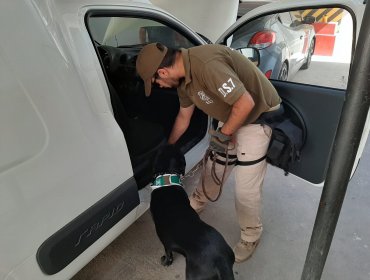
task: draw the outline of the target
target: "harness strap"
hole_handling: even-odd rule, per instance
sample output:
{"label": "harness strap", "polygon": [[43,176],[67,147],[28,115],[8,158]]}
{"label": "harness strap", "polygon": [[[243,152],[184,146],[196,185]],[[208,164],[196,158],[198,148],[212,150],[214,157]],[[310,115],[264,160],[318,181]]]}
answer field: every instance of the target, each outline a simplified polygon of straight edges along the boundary
{"label": "harness strap", "polygon": [[[228,153],[228,158],[231,159],[236,159],[237,157],[237,155],[229,154]],[[225,153],[217,152],[216,153],[216,154],[221,156],[225,158],[226,158],[227,155]]]}
{"label": "harness strap", "polygon": [[[262,161],[267,157],[266,155],[256,160],[250,161],[242,161],[238,160],[236,155],[229,155],[229,160],[227,164],[228,165],[233,165],[246,166],[250,166],[258,163]],[[211,153],[209,157],[210,157],[211,160],[221,165],[226,165],[226,161],[218,158],[217,157],[215,158],[214,154]],[[223,156],[223,154],[221,153],[217,153],[218,155]],[[230,159],[235,159],[231,161],[230,160]]]}
{"label": "harness strap", "polygon": [[241,161],[237,160],[236,163],[236,165],[243,166],[250,166],[258,163],[264,160],[265,158],[266,160],[266,155],[264,156],[259,159],[251,161]]}
{"label": "harness strap", "polygon": [[[209,157],[210,157],[211,160],[216,162],[217,163],[221,165],[226,165],[226,161],[225,161],[221,159],[217,158],[217,155],[216,158],[212,152]],[[235,165],[237,161],[237,159],[236,155],[229,155],[229,160],[232,159],[234,160],[228,161],[227,165]],[[225,159],[226,157],[226,155],[224,157],[223,155],[222,153],[216,153],[221,156],[223,156]]]}

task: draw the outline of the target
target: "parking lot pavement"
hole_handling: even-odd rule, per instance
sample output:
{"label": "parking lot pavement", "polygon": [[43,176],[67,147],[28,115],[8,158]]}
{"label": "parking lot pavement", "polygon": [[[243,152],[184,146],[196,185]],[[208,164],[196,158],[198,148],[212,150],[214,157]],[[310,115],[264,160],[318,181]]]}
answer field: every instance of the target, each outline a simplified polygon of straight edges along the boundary
{"label": "parking lot pavement", "polygon": [[[336,88],[341,89],[345,89],[347,88],[349,69],[349,64],[337,62],[324,63],[321,61],[312,61],[309,69],[303,70],[298,71],[295,75],[290,81],[300,83],[310,84]],[[331,77],[327,79],[323,79],[323,77]]]}
{"label": "parking lot pavement", "polygon": [[[278,280],[293,280],[300,279],[310,239],[322,188],[313,186],[292,175],[284,176],[280,169],[269,166],[264,185],[263,194],[263,213],[264,231],[260,245],[251,259],[244,263],[234,265],[235,279]],[[163,253],[163,249],[156,235],[150,213],[146,212],[142,217],[75,276],[72,280],[102,280],[127,279],[132,280],[185,279],[185,266],[184,258],[180,255],[176,255],[172,266],[165,268],[160,265],[160,258]],[[348,187],[346,196],[323,274],[321,279],[326,280],[348,279],[365,280],[370,279],[370,215],[370,194],[368,173],[370,160],[370,147],[369,143],[365,146],[364,154],[355,174]],[[221,232],[228,243],[232,246],[238,241],[239,233],[234,207],[233,176],[230,176],[220,200],[209,205],[201,215],[202,219],[213,226]],[[187,178],[184,182],[188,193],[192,189],[198,178]]]}
{"label": "parking lot pavement", "polygon": [[310,67],[306,70],[301,70],[297,72],[295,76],[290,79],[291,81],[296,82],[343,89],[347,89],[348,78],[351,58],[352,50],[352,46],[348,42],[348,38],[352,38],[353,29],[352,28],[352,17],[348,14],[342,18],[342,22],[338,31],[335,36],[335,44],[332,55],[328,56],[323,56],[313,55]]}

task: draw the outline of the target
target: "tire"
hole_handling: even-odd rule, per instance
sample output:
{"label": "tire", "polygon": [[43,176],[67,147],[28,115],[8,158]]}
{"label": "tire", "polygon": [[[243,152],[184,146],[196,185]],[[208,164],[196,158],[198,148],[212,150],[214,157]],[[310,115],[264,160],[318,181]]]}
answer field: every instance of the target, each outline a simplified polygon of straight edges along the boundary
{"label": "tire", "polygon": [[315,41],[316,40],[312,39],[308,52],[307,58],[305,62],[301,67],[300,69],[305,70],[309,68],[312,58],[313,52],[314,54]]}
{"label": "tire", "polygon": [[286,62],[284,62],[281,68],[278,76],[278,80],[287,81],[288,77],[288,66]]}

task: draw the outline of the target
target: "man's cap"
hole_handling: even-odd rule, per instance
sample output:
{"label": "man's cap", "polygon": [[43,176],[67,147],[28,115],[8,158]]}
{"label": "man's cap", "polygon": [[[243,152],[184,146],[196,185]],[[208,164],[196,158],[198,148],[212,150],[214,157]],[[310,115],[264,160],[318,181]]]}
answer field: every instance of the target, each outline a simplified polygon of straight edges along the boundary
{"label": "man's cap", "polygon": [[145,92],[146,96],[150,96],[152,85],[152,79],[159,67],[168,50],[165,46],[159,43],[152,43],[143,47],[139,53],[136,62],[136,69],[141,78],[143,79],[145,88]]}

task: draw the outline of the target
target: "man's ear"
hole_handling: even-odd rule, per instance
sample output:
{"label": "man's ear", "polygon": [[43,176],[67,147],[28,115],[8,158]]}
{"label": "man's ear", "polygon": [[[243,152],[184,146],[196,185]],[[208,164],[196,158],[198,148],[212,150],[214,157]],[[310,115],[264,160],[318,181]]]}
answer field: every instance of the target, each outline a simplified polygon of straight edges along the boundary
{"label": "man's ear", "polygon": [[161,68],[157,70],[157,74],[158,73],[160,77],[165,78],[167,77],[169,73],[167,68]]}

